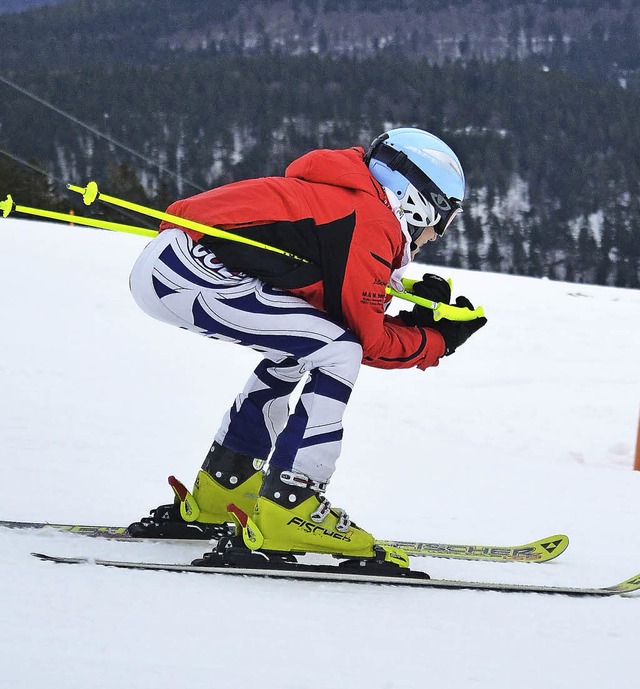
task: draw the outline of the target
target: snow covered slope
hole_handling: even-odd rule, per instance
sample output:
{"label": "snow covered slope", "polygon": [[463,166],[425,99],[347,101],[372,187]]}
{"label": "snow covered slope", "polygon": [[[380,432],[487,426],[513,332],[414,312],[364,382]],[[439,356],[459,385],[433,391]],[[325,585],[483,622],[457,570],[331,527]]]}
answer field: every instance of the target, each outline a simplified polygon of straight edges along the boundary
{"label": "snow covered slope", "polygon": [[[31,551],[179,561],[197,556],[199,549],[161,544],[109,544],[61,534],[19,534],[0,529],[0,659],[4,681],[14,689],[57,687],[218,687],[274,689],[417,689],[422,687],[493,689],[638,687],[636,653],[640,614],[639,596],[595,601],[516,594],[435,591],[126,572],[45,564],[30,557]],[[549,565],[480,564],[440,560],[417,562],[434,576],[543,583],[609,585],[640,570],[640,474],[632,471],[640,395],[640,292],[451,270],[455,290],[486,307],[489,325],[435,370],[387,372],[363,368],[347,414],[344,451],[327,496],[378,537],[517,543],[563,531],[572,538],[568,552]],[[127,273],[146,240],[107,232],[7,219],[0,222],[0,453],[1,519],[127,524],[170,497],[166,476],[173,473],[189,484],[200,465],[220,418],[258,360],[258,354],[167,327],[141,314],[128,294]]]}

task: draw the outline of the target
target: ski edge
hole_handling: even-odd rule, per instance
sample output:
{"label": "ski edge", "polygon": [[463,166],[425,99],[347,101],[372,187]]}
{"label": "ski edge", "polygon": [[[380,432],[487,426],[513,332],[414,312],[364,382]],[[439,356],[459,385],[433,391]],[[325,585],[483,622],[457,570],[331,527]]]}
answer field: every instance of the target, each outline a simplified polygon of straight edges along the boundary
{"label": "ski edge", "polygon": [[[435,543],[416,541],[388,540],[378,540],[378,544],[404,549],[410,557],[429,557],[468,560],[472,561],[542,563],[555,559],[566,550],[569,544],[569,538],[565,535],[559,534],[516,546],[493,546],[466,544]],[[61,524],[42,522],[16,522],[0,520],[0,527],[11,529],[37,530],[44,529],[117,541],[179,543],[184,545],[195,544],[205,544],[212,541],[204,539],[149,539],[133,538],[128,535],[127,527],[119,526],[106,526]]]}
{"label": "ski edge", "polygon": [[61,564],[83,564],[142,571],[163,571],[177,573],[217,574],[261,578],[284,579],[307,581],[335,582],[419,587],[424,588],[463,590],[478,590],[509,593],[525,593],[554,594],[578,597],[605,597],[629,594],[640,590],[640,573],[612,586],[602,587],[583,587],[486,582],[439,579],[406,579],[396,576],[391,577],[378,575],[357,574],[338,572],[334,573],[307,571],[303,572],[269,569],[259,569],[235,567],[209,567],[164,563],[149,563],[96,559],[85,557],[67,557],[34,552],[30,554],[43,561]]}

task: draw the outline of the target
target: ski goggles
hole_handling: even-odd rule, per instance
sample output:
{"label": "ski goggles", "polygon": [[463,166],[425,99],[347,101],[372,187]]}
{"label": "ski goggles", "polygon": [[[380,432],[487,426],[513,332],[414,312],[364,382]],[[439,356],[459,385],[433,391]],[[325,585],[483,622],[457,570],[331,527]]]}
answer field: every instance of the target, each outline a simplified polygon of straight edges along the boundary
{"label": "ski goggles", "polygon": [[448,198],[429,176],[423,171],[404,153],[380,141],[371,152],[370,156],[385,164],[391,170],[399,173],[412,184],[426,199],[432,203],[439,217],[438,222],[433,227],[437,235],[442,236],[462,209],[462,202],[454,198]]}

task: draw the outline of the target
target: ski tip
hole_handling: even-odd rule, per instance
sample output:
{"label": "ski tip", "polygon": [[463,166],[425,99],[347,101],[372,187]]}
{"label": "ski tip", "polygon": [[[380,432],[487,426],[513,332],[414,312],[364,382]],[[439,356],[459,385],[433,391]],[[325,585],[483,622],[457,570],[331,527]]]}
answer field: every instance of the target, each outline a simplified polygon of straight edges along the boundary
{"label": "ski tip", "polygon": [[613,586],[607,587],[602,590],[616,594],[624,594],[636,592],[640,589],[640,573],[639,573]]}
{"label": "ski tip", "polygon": [[31,555],[41,560],[42,561],[58,563],[76,564],[89,562],[88,558],[80,557],[67,557],[47,555],[47,554],[36,552],[31,552]]}
{"label": "ski tip", "polygon": [[544,561],[548,561],[557,557],[563,553],[569,547],[569,537],[563,534],[556,534],[530,544],[544,554]]}
{"label": "ski tip", "polygon": [[54,561],[58,558],[42,553],[36,552],[31,552],[31,556],[32,556],[43,561]]}

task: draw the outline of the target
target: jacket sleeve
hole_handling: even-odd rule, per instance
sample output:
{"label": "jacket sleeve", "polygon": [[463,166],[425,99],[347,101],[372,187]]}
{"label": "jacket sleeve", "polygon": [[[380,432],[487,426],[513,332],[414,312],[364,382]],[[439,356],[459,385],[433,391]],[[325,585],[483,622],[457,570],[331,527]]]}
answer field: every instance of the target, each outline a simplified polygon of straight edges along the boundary
{"label": "jacket sleeve", "polygon": [[347,264],[342,291],[342,305],[344,322],[358,336],[363,348],[363,364],[388,369],[417,367],[421,369],[437,365],[445,350],[444,340],[438,331],[421,327],[407,326],[398,318],[385,315],[384,310],[387,298],[386,289],[391,275],[394,257],[394,249],[385,232],[381,232],[381,226],[370,223],[354,236]]}

